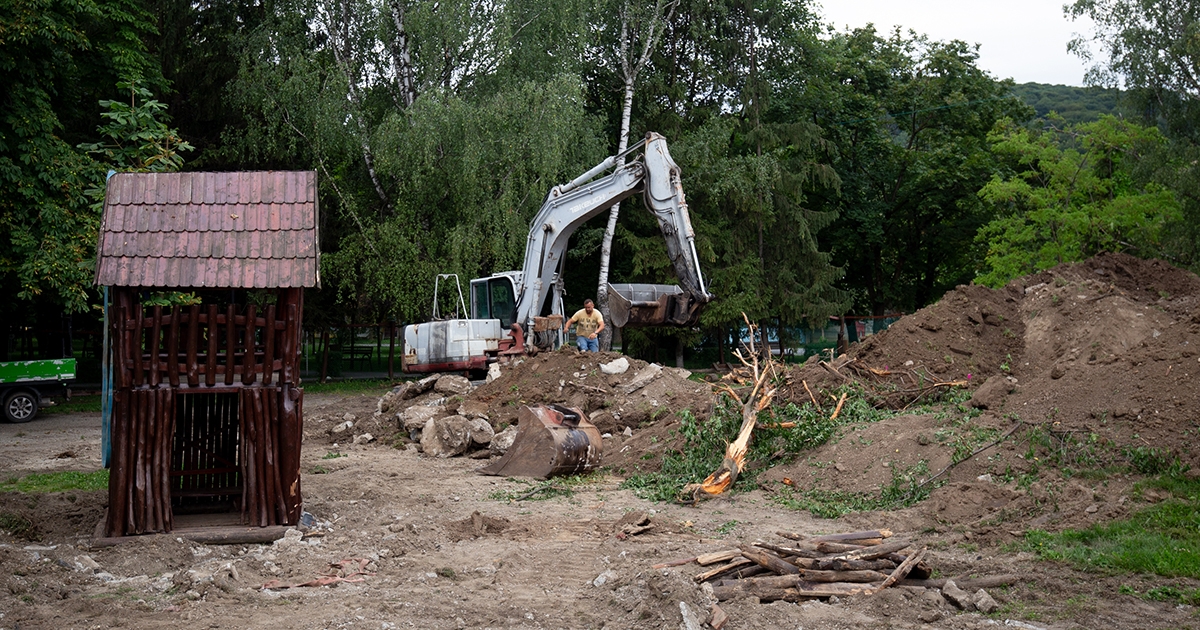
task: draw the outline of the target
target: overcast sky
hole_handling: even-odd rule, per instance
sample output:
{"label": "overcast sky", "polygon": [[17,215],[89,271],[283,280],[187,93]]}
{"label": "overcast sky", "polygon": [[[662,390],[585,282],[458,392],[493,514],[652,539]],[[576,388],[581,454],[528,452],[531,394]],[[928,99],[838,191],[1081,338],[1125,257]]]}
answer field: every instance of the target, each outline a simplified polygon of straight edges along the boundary
{"label": "overcast sky", "polygon": [[936,40],[959,39],[980,46],[979,66],[1001,79],[1012,78],[1017,83],[1033,82],[1082,86],[1086,67],[1082,60],[1066,51],[1066,46],[1073,33],[1090,33],[1091,21],[1071,21],[1062,13],[1063,0],[822,0],[824,20],[841,30],[873,23],[881,34],[888,34],[895,25],[927,35]]}

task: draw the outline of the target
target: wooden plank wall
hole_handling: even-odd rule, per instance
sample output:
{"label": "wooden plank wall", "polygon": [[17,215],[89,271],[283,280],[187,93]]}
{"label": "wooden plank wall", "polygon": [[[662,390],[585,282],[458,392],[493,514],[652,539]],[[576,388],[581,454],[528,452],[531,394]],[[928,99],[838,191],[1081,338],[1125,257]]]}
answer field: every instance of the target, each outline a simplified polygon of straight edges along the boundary
{"label": "wooden plank wall", "polygon": [[300,474],[299,461],[301,429],[299,407],[302,396],[289,400],[299,389],[263,387],[259,388],[246,388],[240,391],[239,417],[242,437],[240,456],[244,473],[242,508],[243,522],[253,525],[264,526],[297,523],[301,513]]}
{"label": "wooden plank wall", "polygon": [[[105,527],[107,537],[171,531],[173,496],[232,497],[239,501],[245,523],[262,526],[298,523],[302,510],[300,467],[303,391],[298,387],[303,289],[280,289],[276,304],[258,308],[253,305],[145,307],[138,303],[138,289],[117,287],[111,313],[116,373],[108,515]],[[237,395],[221,403],[225,393]]]}

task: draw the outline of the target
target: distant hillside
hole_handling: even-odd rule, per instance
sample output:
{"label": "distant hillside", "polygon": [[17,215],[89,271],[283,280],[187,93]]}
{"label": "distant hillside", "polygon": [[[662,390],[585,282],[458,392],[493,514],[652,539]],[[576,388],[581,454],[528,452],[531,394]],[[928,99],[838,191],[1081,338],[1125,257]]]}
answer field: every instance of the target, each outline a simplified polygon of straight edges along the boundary
{"label": "distant hillside", "polygon": [[1118,114],[1120,110],[1119,101],[1120,91],[1116,89],[1089,88],[1035,83],[1025,83],[1014,86],[1014,93],[1035,109],[1039,117],[1043,117],[1052,111],[1056,112],[1069,123],[1075,123],[1096,120],[1101,114]]}

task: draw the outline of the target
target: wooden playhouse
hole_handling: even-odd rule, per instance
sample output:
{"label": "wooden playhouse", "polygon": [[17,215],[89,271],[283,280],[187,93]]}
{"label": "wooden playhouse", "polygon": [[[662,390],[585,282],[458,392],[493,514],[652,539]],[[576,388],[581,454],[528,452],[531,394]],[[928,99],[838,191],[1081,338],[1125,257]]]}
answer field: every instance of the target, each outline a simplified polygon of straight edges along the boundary
{"label": "wooden playhouse", "polygon": [[315,172],[247,172],[239,173],[126,173],[113,175],[108,183],[99,240],[95,284],[109,289],[108,322],[112,351],[112,411],[109,417],[109,504],[102,535],[115,537],[207,526],[249,525],[260,527],[297,524],[302,512],[300,473],[303,391],[300,387],[299,363],[304,288],[319,286],[318,209]]}

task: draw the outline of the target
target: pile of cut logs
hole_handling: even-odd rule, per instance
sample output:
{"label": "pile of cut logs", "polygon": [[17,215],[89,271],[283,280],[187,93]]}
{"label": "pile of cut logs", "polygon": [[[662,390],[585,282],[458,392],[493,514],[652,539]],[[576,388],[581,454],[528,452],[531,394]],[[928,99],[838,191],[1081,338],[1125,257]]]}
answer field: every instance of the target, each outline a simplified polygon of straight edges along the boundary
{"label": "pile of cut logs", "polygon": [[695,562],[703,566],[715,566],[696,575],[695,581],[712,583],[714,596],[721,601],[743,597],[756,597],[761,601],[799,601],[811,599],[876,593],[897,583],[928,587],[931,569],[924,560],[926,549],[913,550],[910,541],[894,539],[888,529],[819,536],[807,536],[783,532],[776,533],[790,541],[786,546],[761,542],[664,564],[655,567],[675,566]]}

